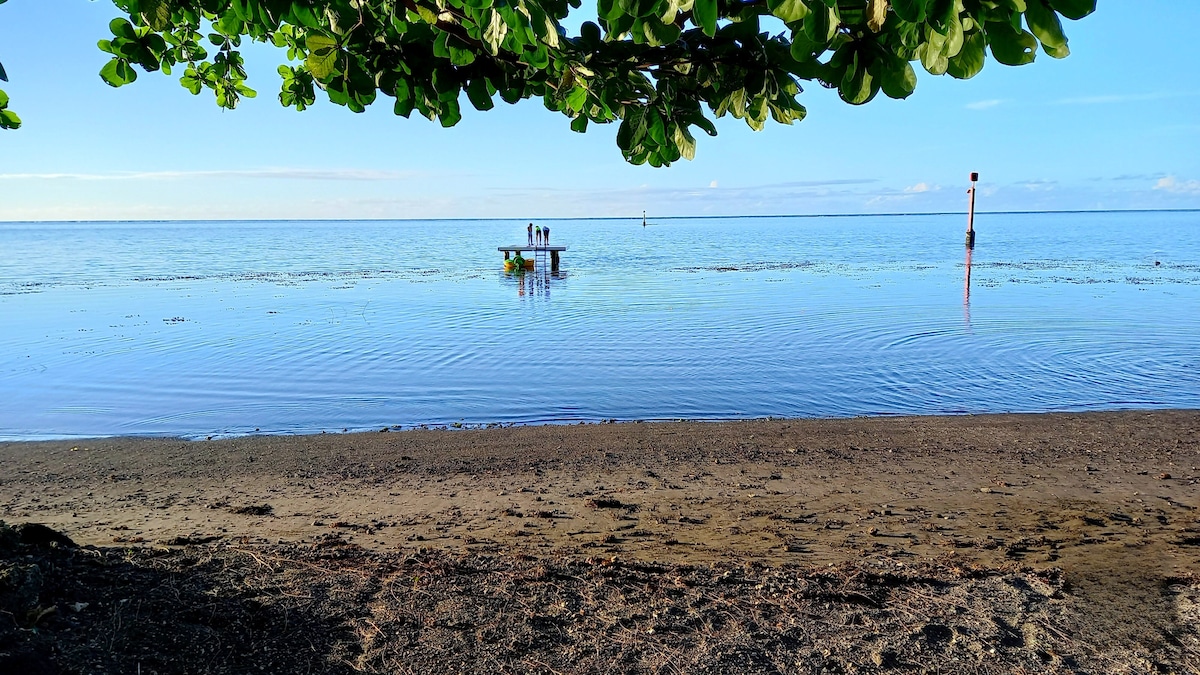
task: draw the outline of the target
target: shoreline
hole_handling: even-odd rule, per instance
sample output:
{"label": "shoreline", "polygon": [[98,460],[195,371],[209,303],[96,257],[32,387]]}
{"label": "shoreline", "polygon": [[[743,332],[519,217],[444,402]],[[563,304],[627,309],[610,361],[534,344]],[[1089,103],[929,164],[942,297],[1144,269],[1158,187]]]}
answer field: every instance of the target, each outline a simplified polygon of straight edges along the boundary
{"label": "shoreline", "polygon": [[459,432],[550,427],[597,426],[601,425],[722,424],[789,422],[803,423],[840,422],[859,420],[913,420],[951,418],[1010,418],[1037,416],[1079,416],[1144,413],[1188,413],[1200,409],[1168,407],[1137,407],[1089,410],[994,412],[960,412],[895,414],[885,413],[836,416],[788,417],[771,416],[734,418],[670,418],[630,419],[604,418],[597,420],[549,420],[526,422],[464,422],[375,425],[353,429],[305,431],[261,431],[257,429],[249,432],[180,434],[172,433],[94,435],[80,434],[59,436],[45,435],[28,438],[0,437],[0,445],[71,442],[110,441],[163,441],[200,442],[279,437],[286,438],[299,438],[331,436],[349,436],[382,432],[391,433],[426,431]]}
{"label": "shoreline", "polygon": [[[214,592],[250,625],[311,619],[340,637],[317,649],[321,671],[405,672],[395,664],[424,663],[423,672],[525,671],[611,672],[665,668],[651,656],[673,650],[689,664],[719,663],[751,644],[780,668],[805,643],[805,672],[877,671],[889,664],[934,664],[940,672],[1097,671],[1116,667],[1198,673],[1200,646],[1200,410],[1011,415],[560,425],[471,430],[243,437],[210,441],[140,438],[0,443],[0,522],[41,522],[89,548],[91,555],[46,552],[46,570],[75,570],[83,578],[126,575],[103,583],[88,602],[119,603],[115,590],[152,585],[146,603],[163,602],[155,621],[194,614],[178,600],[179,584],[197,585],[188,602],[211,603]],[[102,653],[128,671],[136,654],[97,647],[111,638],[72,636],[82,664]],[[533,635],[568,641],[575,657],[523,646]],[[806,633],[807,615],[835,618],[830,632]],[[724,623],[736,608],[734,620],[758,622],[757,639]],[[710,672],[775,672],[759,664]],[[100,613],[95,630],[111,630],[112,616]],[[245,647],[252,656],[283,635]],[[202,669],[198,661],[161,672]],[[496,616],[484,627],[469,617]],[[224,639],[245,642],[245,629]],[[430,590],[405,600],[423,582]]]}

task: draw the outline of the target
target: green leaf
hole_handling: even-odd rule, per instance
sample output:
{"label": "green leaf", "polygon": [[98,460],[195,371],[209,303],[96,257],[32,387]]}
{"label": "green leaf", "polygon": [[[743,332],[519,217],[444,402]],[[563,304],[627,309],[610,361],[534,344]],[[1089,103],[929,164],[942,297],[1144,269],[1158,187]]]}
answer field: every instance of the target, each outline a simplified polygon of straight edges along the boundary
{"label": "green leaf", "polygon": [[1069,19],[1076,20],[1084,18],[1095,11],[1096,7],[1096,0],[1050,0],[1050,6],[1058,12]]}
{"label": "green leaf", "polygon": [[1035,60],[1038,41],[1036,37],[1027,31],[1015,29],[1012,25],[1002,22],[987,22],[985,26],[987,42],[991,48],[993,56],[1000,62],[1006,65],[1017,66],[1031,63]]}
{"label": "green leaf", "polygon": [[0,129],[14,130],[20,128],[22,123],[20,117],[10,110],[4,109],[0,111]]}
{"label": "green leaf", "polygon": [[940,44],[933,42],[925,42],[918,50],[918,55],[924,68],[930,73],[934,75],[941,75],[947,72],[949,65],[949,59],[945,54],[943,49],[944,43]]}
{"label": "green leaf", "polygon": [[118,87],[134,82],[137,78],[137,73],[125,59],[114,58],[107,63],[100,71],[100,75],[103,80],[111,86]]}
{"label": "green leaf", "polygon": [[583,23],[580,30],[580,34],[583,39],[590,48],[596,48],[600,45],[602,38],[599,26],[591,21]]}
{"label": "green leaf", "polygon": [[618,6],[616,0],[597,0],[597,17],[605,21],[614,21],[625,14],[624,10]]}
{"label": "green leaf", "polygon": [[6,108],[11,100],[5,91],[1,90],[0,89],[0,109]]}
{"label": "green leaf", "polygon": [[440,58],[450,58],[450,53],[448,47],[449,34],[445,32],[439,32],[433,43],[433,55]]}
{"label": "green leaf", "polygon": [[682,157],[690,161],[695,158],[696,143],[695,139],[684,124],[674,125],[674,130],[673,139]]}
{"label": "green leaf", "polygon": [[180,82],[182,86],[194,95],[198,95],[202,88],[202,82],[197,72],[190,66],[181,78]]}
{"label": "green leaf", "polygon": [[324,81],[338,72],[337,63],[339,52],[337,41],[330,37],[319,34],[314,34],[307,37],[306,44],[309,54],[305,61],[306,66],[316,79]]}
{"label": "green leaf", "polygon": [[488,90],[486,79],[480,78],[471,79],[466,89],[468,98],[476,110],[482,111],[491,110],[494,106],[494,102]]}
{"label": "green leaf", "polygon": [[313,28],[320,26],[320,21],[313,7],[301,2],[293,2],[288,12],[288,16],[295,25]]}
{"label": "green leaf", "polygon": [[128,20],[123,18],[116,18],[111,21],[109,25],[111,31],[114,36],[136,41],[138,37],[136,30]]}
{"label": "green leaf", "polygon": [[894,99],[904,99],[911,95],[915,90],[917,83],[917,78],[915,70],[910,63],[897,57],[886,61],[881,72],[880,83],[882,89],[887,96]]}
{"label": "green leaf", "polygon": [[1054,48],[1044,45],[1043,48],[1046,53],[1053,58],[1058,59],[1063,59],[1070,55],[1069,47],[1065,46]]}
{"label": "green leaf", "polygon": [[8,77],[2,63],[0,63],[0,81],[8,81]]}
{"label": "green leaf", "polygon": [[448,48],[451,64],[458,66],[468,66],[476,60],[476,56],[474,52],[469,49],[453,44],[449,44]]}
{"label": "green leaf", "polygon": [[1064,34],[1057,14],[1041,0],[1027,0],[1027,9],[1025,17],[1031,31],[1046,48],[1055,49],[1060,49],[1067,46],[1067,39]]}
{"label": "green leaf", "polygon": [[643,20],[643,28],[646,38],[647,43],[653,46],[667,45],[675,43],[680,37],[681,31],[678,27],[672,24],[664,24],[656,17],[651,17]]}
{"label": "green leaf", "polygon": [[773,15],[788,23],[802,20],[809,12],[808,7],[804,4],[802,0],[767,0],[768,7]]}
{"label": "green leaf", "polygon": [[926,17],[926,0],[892,0],[892,7],[899,18],[911,23],[920,23],[924,21]]}
{"label": "green leaf", "polygon": [[456,71],[448,67],[436,67],[433,73],[432,80],[433,89],[440,100],[453,100],[457,99],[461,88],[461,83]]}
{"label": "green leaf", "polygon": [[986,62],[986,39],[982,31],[974,30],[966,35],[963,46],[958,55],[948,61],[947,73],[957,79],[970,79],[979,73],[983,68]]}
{"label": "green leaf", "polygon": [[827,45],[836,33],[838,24],[838,19],[834,9],[830,7],[825,7],[819,4],[803,20],[804,31],[808,39],[819,47]]}
{"label": "green leaf", "polygon": [[572,119],[570,126],[571,130],[580,133],[585,133],[587,130],[589,119],[583,115]]}
{"label": "green leaf", "polygon": [[872,99],[878,91],[878,86],[868,68],[866,63],[860,60],[860,56],[856,54],[839,84],[839,94],[844,101],[853,105],[861,105]]}
{"label": "green leaf", "polygon": [[394,113],[398,116],[408,118],[413,110],[415,102],[414,94],[407,80],[403,79],[399,79],[396,84],[395,91],[396,102],[394,108]]}
{"label": "green leaf", "polygon": [[647,111],[647,132],[650,138],[659,146],[666,144],[666,137],[664,121],[656,108],[649,108]]}
{"label": "green leaf", "polygon": [[793,59],[799,62],[805,62],[812,61],[818,49],[824,50],[825,43],[819,45],[809,39],[803,28],[798,30],[793,30],[792,37],[792,42],[790,48],[790,54]]}
{"label": "green leaf", "polygon": [[717,17],[718,12],[717,5],[717,0],[695,0],[693,7],[693,18],[696,24],[702,29],[704,33],[710,37],[714,37],[716,33]]}
{"label": "green leaf", "polygon": [[141,15],[146,24],[156,31],[162,31],[166,30],[170,27],[171,9],[164,0],[142,0],[141,9]]}
{"label": "green leaf", "polygon": [[664,7],[659,16],[659,20],[665,24],[671,24],[675,22],[678,16],[680,9],[680,0],[665,0]]}
{"label": "green leaf", "polygon": [[461,113],[459,105],[456,101],[452,100],[444,102],[442,109],[439,115],[439,120],[441,125],[446,128],[456,125],[461,119]]}
{"label": "green leaf", "polygon": [[568,109],[574,113],[580,113],[587,101],[588,95],[587,89],[581,86],[576,86],[566,95],[565,102]]}

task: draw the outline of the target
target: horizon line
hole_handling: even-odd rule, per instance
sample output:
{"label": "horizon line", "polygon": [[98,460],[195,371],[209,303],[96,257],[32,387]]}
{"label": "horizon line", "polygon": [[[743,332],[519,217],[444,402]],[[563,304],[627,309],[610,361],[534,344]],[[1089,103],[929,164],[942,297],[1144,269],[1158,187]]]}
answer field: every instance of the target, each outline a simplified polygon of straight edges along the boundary
{"label": "horizon line", "polygon": [[[638,216],[554,217],[511,216],[507,217],[458,217],[402,218],[229,218],[207,219],[190,218],[172,219],[153,218],[143,219],[49,220],[0,220],[0,225],[23,223],[196,223],[217,222],[221,223],[300,222],[429,222],[467,221],[472,222],[495,221],[590,221],[638,220]],[[655,216],[656,220],[679,220],[741,218],[850,218],[967,215],[967,211],[940,211],[936,212],[837,213],[817,214],[756,214],[734,215],[681,215]],[[1187,213],[1200,212],[1200,208],[1156,209],[1147,208],[1143,209],[1074,209],[1041,211],[1019,210],[995,211],[976,211],[976,215],[1035,215],[1105,213]]]}

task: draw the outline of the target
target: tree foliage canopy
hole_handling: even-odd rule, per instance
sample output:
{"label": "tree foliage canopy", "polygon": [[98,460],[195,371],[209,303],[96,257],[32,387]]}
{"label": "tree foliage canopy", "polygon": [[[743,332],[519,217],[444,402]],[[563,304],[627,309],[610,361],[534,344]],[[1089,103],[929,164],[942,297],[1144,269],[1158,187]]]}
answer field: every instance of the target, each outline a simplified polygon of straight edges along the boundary
{"label": "tree foliage canopy", "polygon": [[[984,68],[988,50],[1000,64],[1021,65],[1033,62],[1038,46],[1055,59],[1069,55],[1061,19],[1079,19],[1094,11],[1096,0],[596,0],[596,20],[583,22],[578,35],[569,35],[561,24],[582,0],[112,0],[125,15],[111,22],[112,37],[99,42],[99,48],[113,56],[99,74],[115,88],[136,81],[139,68],[147,72],[181,70],[181,85],[194,94],[211,91],[220,107],[235,108],[241,99],[253,97],[239,48],[246,39],[273,44],[286,52],[279,101],[302,111],[322,92],[330,101],[359,113],[384,95],[401,117],[414,111],[449,128],[461,120],[462,93],[476,110],[491,110],[497,97],[508,103],[540,96],[548,109],[564,113],[574,131],[585,132],[590,124],[619,123],[616,142],[627,162],[660,166],[695,155],[696,130],[716,135],[710,116],[733,115],[758,131],[771,119],[786,125],[804,118],[800,82],[814,82],[837,91],[847,104],[865,104],[882,92],[890,98],[907,98],[917,86],[915,62],[932,74],[968,79]],[[0,91],[0,127],[20,124]]]}
{"label": "tree foliage canopy", "polygon": [[[21,127],[21,120],[13,111],[8,110],[9,98],[4,90],[0,88],[0,129],[15,129]],[[0,82],[8,80],[7,74],[1,62],[0,65]],[[8,0],[0,0],[0,4],[4,4]]]}

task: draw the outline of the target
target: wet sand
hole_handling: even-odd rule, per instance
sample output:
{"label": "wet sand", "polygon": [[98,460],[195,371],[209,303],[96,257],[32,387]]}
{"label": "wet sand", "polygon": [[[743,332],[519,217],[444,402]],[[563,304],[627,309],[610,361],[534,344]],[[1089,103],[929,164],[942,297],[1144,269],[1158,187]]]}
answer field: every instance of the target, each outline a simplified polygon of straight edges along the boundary
{"label": "wet sand", "polygon": [[902,559],[931,559],[951,552],[989,563],[1017,560],[1087,573],[1137,559],[1139,568],[1169,576],[1200,564],[1200,411],[1073,414],[549,426],[457,431],[431,430],[337,435],[251,437],[199,442],[144,438],[0,444],[0,520],[42,522],[84,544],[165,543],[181,538],[213,538],[272,543],[306,541],[336,530],[363,547],[381,550],[416,545],[453,551],[520,551],[532,554],[617,555],[644,560],[699,563],[750,557],[766,562],[837,563],[870,551]]}

